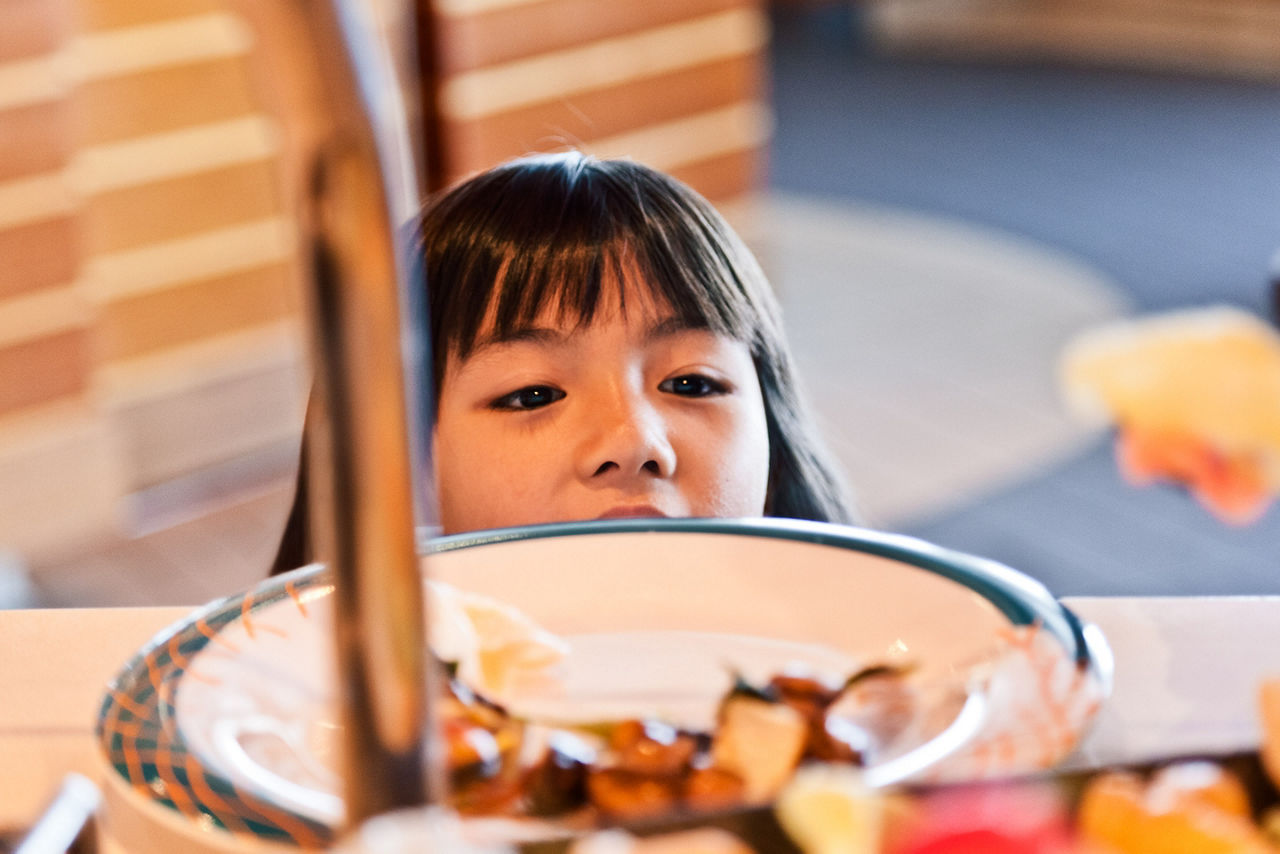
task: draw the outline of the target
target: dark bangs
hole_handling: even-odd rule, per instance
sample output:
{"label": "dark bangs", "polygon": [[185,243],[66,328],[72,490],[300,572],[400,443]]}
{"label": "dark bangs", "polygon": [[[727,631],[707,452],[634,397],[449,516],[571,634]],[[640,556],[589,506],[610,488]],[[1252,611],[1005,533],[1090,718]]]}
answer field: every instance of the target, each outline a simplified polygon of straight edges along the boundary
{"label": "dark bangs", "polygon": [[492,170],[443,195],[425,211],[422,224],[422,256],[429,298],[435,387],[438,394],[447,358],[467,358],[485,328],[500,339],[531,325],[548,310],[561,321],[590,324],[610,287],[621,287],[620,302],[626,311],[628,287],[647,286],[653,299],[685,323],[748,342],[754,352],[774,335],[767,283],[749,254],[711,206],[683,185],[662,174],[627,161],[599,161],[578,153],[531,158]]}

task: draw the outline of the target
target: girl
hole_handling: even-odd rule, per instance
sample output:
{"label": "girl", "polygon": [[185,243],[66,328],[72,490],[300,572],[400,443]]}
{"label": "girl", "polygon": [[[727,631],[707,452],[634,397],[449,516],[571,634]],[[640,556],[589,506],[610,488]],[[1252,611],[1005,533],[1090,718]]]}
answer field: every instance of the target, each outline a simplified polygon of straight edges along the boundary
{"label": "girl", "polygon": [[799,396],[776,305],[765,277],[749,251],[710,204],[676,180],[629,160],[600,160],[576,152],[519,159],[474,177],[437,198],[421,217],[420,249],[429,296],[436,410],[432,441],[441,526],[445,533],[546,522],[633,516],[776,516],[849,523],[851,509]]}
{"label": "girl", "polygon": [[776,304],[758,264],[717,212],[686,185],[631,161],[600,161],[576,152],[521,159],[493,169],[451,190],[427,209],[422,222],[422,252],[429,295],[437,410],[433,444],[442,526],[446,533],[510,525],[625,515],[734,516],[765,515],[848,522],[850,510],[799,398]]}

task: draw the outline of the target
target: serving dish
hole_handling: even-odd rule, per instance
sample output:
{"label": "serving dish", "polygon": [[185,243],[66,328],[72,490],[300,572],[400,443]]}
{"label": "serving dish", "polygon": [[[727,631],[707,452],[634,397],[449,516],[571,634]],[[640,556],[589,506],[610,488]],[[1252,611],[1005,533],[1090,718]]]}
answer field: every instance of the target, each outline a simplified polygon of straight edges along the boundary
{"label": "serving dish", "polygon": [[[795,661],[829,672],[880,661],[910,664],[923,691],[963,695],[944,721],[894,749],[866,771],[875,784],[972,779],[1047,768],[1071,751],[1111,687],[1111,655],[1099,631],[1080,622],[1041,585],[1008,567],[904,537],[845,527],[788,520],[663,520],[575,523],[485,532],[434,540],[427,564],[432,577],[513,606],[570,642],[572,651],[553,678],[516,686],[504,700],[529,717],[597,719],[603,715],[658,715],[694,725],[710,715],[731,669],[766,672]],[[342,815],[337,783],[328,606],[333,589],[324,568],[308,566],[202,608],[159,634],[112,680],[100,710],[98,737],[120,802],[181,816],[197,839],[214,847],[227,838],[313,847],[329,844]]]}

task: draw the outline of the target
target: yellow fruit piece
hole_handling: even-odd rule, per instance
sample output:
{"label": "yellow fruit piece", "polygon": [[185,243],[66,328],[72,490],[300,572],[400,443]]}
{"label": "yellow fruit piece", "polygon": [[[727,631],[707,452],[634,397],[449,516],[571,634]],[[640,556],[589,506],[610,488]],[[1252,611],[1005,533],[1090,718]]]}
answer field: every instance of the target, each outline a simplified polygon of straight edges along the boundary
{"label": "yellow fruit piece", "polygon": [[1189,761],[1169,764],[1154,774],[1147,788],[1146,803],[1153,812],[1169,811],[1196,804],[1217,809],[1229,814],[1246,818],[1250,817],[1250,804],[1247,790],[1239,778],[1222,766],[1210,761]]}
{"label": "yellow fruit piece", "polygon": [[793,779],[780,793],[775,809],[779,822],[799,848],[807,854],[874,854],[880,850],[882,813],[880,797],[866,787],[857,768],[843,765],[809,765],[799,770]]}

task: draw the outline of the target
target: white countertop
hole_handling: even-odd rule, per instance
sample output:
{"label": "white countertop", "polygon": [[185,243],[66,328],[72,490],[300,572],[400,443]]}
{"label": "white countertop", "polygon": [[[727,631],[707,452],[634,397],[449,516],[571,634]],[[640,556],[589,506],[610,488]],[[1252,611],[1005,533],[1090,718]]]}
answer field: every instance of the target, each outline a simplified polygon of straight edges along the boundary
{"label": "white countertop", "polygon": [[1075,763],[1092,765],[1139,761],[1173,754],[1226,752],[1256,747],[1259,737],[1256,696],[1261,679],[1280,676],[1280,597],[1070,597],[1062,601],[1078,615],[1102,628],[1115,655],[1115,686],[1094,727],[1077,752]]}
{"label": "white countertop", "polygon": [[[1280,597],[1172,598],[1072,598],[1063,601],[1080,616],[1102,628],[1115,655],[1115,689],[1071,763],[1080,765],[1136,761],[1168,755],[1248,749],[1258,742],[1255,693],[1261,678],[1280,675]],[[6,687],[0,707],[0,827],[24,826],[32,821],[68,770],[97,775],[93,730],[105,683],[151,635],[187,614],[186,607],[0,611],[0,683]]]}

